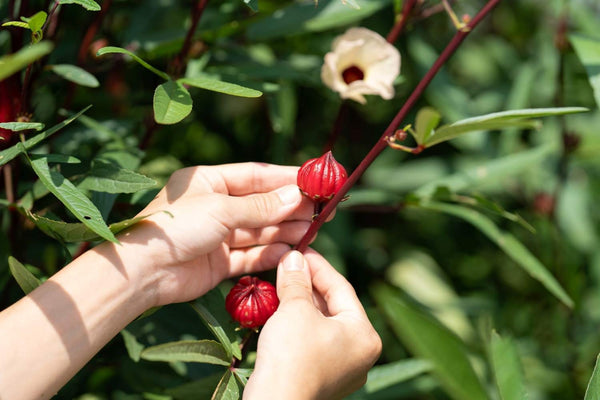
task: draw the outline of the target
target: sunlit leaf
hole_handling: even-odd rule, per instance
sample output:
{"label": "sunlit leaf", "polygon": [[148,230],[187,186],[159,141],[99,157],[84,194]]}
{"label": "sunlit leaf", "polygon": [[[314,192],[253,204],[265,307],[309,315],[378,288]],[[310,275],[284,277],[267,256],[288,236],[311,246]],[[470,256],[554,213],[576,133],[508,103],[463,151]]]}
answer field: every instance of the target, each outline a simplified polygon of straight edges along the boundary
{"label": "sunlit leaf", "polygon": [[77,4],[83,7],[87,10],[92,11],[100,11],[101,9],[100,5],[95,1],[93,0],[58,0],[59,5],[60,4]]}
{"label": "sunlit leaf", "polygon": [[589,111],[587,108],[577,107],[564,107],[562,108],[549,108],[529,109],[513,110],[498,112],[466,119],[454,123],[449,125],[444,125],[440,127],[432,134],[427,137],[424,143],[427,147],[452,139],[469,132],[488,130],[494,130],[512,127],[516,127],[532,129],[540,126],[540,121],[530,119],[535,118],[578,113]]}
{"label": "sunlit leaf", "polygon": [[449,214],[460,218],[468,222],[477,228],[504,251],[508,256],[531,276],[545,286],[552,294],[569,307],[573,307],[573,301],[561,286],[540,261],[520,242],[511,234],[498,228],[494,222],[482,214],[474,210],[461,206],[450,204],[432,202],[420,203],[420,207]]}
{"label": "sunlit leaf", "polygon": [[11,147],[0,152],[0,166],[5,164],[13,159],[17,156],[22,153],[23,149],[26,150],[32,148],[76,119],[91,107],[91,105],[64,120],[60,123],[45,131],[29,139],[22,143],[18,143]]}
{"label": "sunlit leaf", "polygon": [[123,329],[120,333],[123,338],[125,346],[129,356],[133,361],[138,362],[141,354],[144,349],[144,345],[138,342],[135,336],[127,330]]}
{"label": "sunlit leaf", "polygon": [[592,375],[587,387],[584,400],[600,400],[600,356],[597,356],[596,363]]}
{"label": "sunlit leaf", "polygon": [[516,347],[510,338],[503,338],[495,332],[492,332],[490,347],[490,353],[494,373],[496,381],[500,394],[501,400],[524,400],[528,399],[521,365]]}
{"label": "sunlit leaf", "polygon": [[112,163],[100,160],[95,160],[84,178],[77,186],[82,189],[91,190],[109,193],[133,193],[140,190],[151,188],[156,186],[156,181],[145,176],[130,170],[122,168]]}
{"label": "sunlit leaf", "polygon": [[110,230],[104,221],[101,214],[94,204],[67,179],[58,172],[50,169],[47,162],[46,158],[40,158],[31,160],[31,165],[35,173],[49,190],[58,198],[73,215],[94,232],[106,240],[113,242],[118,242],[114,235]]}
{"label": "sunlit leaf", "polygon": [[25,68],[30,64],[50,53],[54,49],[54,44],[49,41],[43,41],[23,48],[16,53],[7,55],[0,58],[0,80],[2,80]]}
{"label": "sunlit leaf", "polygon": [[140,357],[146,360],[153,361],[176,362],[174,361],[204,363],[228,366],[231,364],[231,359],[221,344],[211,340],[184,340],[180,341],[167,343],[145,348],[141,353]]}
{"label": "sunlit leaf", "polygon": [[82,68],[74,65],[64,64],[50,65],[48,68],[65,79],[80,85],[88,87],[98,87],[99,83],[95,76],[88,72]]}
{"label": "sunlit leaf", "polygon": [[573,34],[568,36],[578,57],[586,70],[590,84],[592,87],[597,106],[600,107],[600,38],[594,38],[578,34]]}
{"label": "sunlit leaf", "polygon": [[32,130],[40,131],[44,128],[44,124],[36,122],[4,122],[0,124],[0,128],[6,129],[17,132],[17,131]]}
{"label": "sunlit leaf", "polygon": [[231,83],[222,81],[218,79],[207,76],[197,76],[190,78],[183,78],[176,81],[179,83],[199,88],[222,93],[242,97],[259,97],[263,94],[260,91]]}
{"label": "sunlit leaf", "polygon": [[15,279],[25,294],[28,294],[40,285],[41,285],[41,281],[37,278],[21,263],[15,258],[9,255],[8,260],[9,269],[12,275]]}
{"label": "sunlit leaf", "polygon": [[430,361],[419,359],[408,359],[375,366],[369,371],[367,381],[363,389],[368,393],[373,393],[413,378],[420,375],[431,371],[433,366]]}
{"label": "sunlit leaf", "polygon": [[419,110],[416,116],[415,121],[415,127],[414,127],[416,134],[414,138],[418,144],[423,144],[427,140],[429,136],[433,134],[435,129],[438,125],[441,120],[441,115],[438,111],[431,107],[424,107]]}
{"label": "sunlit leaf", "polygon": [[153,101],[154,116],[157,123],[164,124],[174,124],[179,122],[189,115],[192,110],[192,100],[189,93],[182,84],[170,80],[158,86],[155,91]]}
{"label": "sunlit leaf", "polygon": [[431,362],[432,366],[432,372],[438,379],[448,394],[455,400],[488,400],[487,395],[469,360],[465,344],[455,335],[432,318],[416,308],[405,300],[390,286],[383,284],[373,286],[371,292],[378,306],[382,310],[393,330],[412,353]]}
{"label": "sunlit leaf", "polygon": [[217,387],[212,396],[211,400],[238,400],[240,395],[238,385],[236,380],[231,371],[227,370],[221,379]]}

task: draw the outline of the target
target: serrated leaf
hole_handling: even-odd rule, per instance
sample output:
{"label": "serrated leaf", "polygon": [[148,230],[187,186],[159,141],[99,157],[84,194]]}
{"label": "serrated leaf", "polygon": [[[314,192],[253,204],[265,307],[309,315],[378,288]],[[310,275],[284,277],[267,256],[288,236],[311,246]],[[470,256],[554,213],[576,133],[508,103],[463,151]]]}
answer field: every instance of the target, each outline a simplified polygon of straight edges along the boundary
{"label": "serrated leaf", "polygon": [[40,131],[44,128],[44,124],[35,122],[4,122],[0,124],[0,128],[6,129],[17,132],[17,131],[32,130]]}
{"label": "serrated leaf", "polygon": [[218,289],[213,289],[198,299],[190,303],[194,310],[198,313],[202,320],[223,346],[227,352],[229,357],[233,356],[241,360],[240,338],[236,332],[229,316],[226,312],[224,306],[224,297]]}
{"label": "serrated leaf", "polygon": [[48,68],[65,79],[80,85],[88,87],[97,87],[100,85],[98,81],[95,76],[90,73],[82,68],[74,65],[66,64],[58,64],[49,66]]}
{"label": "serrated leaf", "polygon": [[600,400],[600,355],[596,358],[596,363],[590,380],[587,387],[584,400]]}
{"label": "serrated leaf", "polygon": [[189,115],[192,110],[192,100],[188,91],[184,88],[182,84],[169,80],[169,81],[158,86],[155,91],[153,101],[153,106],[155,121],[160,124],[174,124],[179,122]]}
{"label": "serrated leaf", "polygon": [[144,349],[144,345],[138,342],[135,336],[124,328],[120,333],[123,338],[125,346],[129,356],[134,362],[138,362],[140,359],[140,355]]}
{"label": "serrated leaf", "polygon": [[40,285],[41,285],[41,281],[37,278],[21,263],[15,258],[9,255],[8,260],[9,269],[12,275],[15,279],[25,294],[28,294]]}
{"label": "serrated leaf", "polygon": [[429,136],[433,133],[435,129],[438,125],[441,120],[441,115],[438,111],[431,107],[424,107],[419,110],[416,116],[415,121],[415,135],[413,135],[415,140],[419,145],[424,143]]}
{"label": "serrated leaf", "polygon": [[194,87],[208,90],[240,97],[245,97],[254,98],[262,96],[263,92],[236,84],[222,81],[218,79],[207,76],[196,76],[191,78],[182,78],[176,81],[179,83],[189,85]]}
{"label": "serrated leaf", "polygon": [[458,337],[431,317],[425,314],[406,301],[392,288],[384,283],[373,286],[371,292],[378,306],[383,312],[397,336],[401,339],[411,352],[424,359],[430,361],[433,367],[432,373],[437,376],[446,393],[456,400],[488,400],[487,395],[469,360],[465,345]]}
{"label": "serrated leaf", "polygon": [[444,125],[439,128],[425,140],[424,145],[429,148],[434,145],[457,137],[469,132],[488,130],[494,130],[512,127],[527,128],[533,129],[540,125],[539,121],[529,119],[535,118],[578,113],[589,111],[588,109],[580,107],[565,107],[561,108],[548,108],[530,109],[512,110],[494,113],[462,120],[449,125]]}
{"label": "serrated leaf", "polygon": [[577,34],[569,35],[569,39],[577,55],[584,67],[587,73],[589,82],[592,87],[597,106],[600,107],[600,69],[598,68],[600,65],[600,39],[585,36]]}
{"label": "serrated leaf", "polygon": [[[102,239],[99,235],[83,223],[69,223],[62,221],[53,220],[27,211],[26,215],[45,233],[51,237],[58,239],[66,243],[73,242],[96,241]],[[148,217],[148,215],[132,218],[111,224],[109,228],[114,235],[132,226]]]}
{"label": "serrated leaf", "polygon": [[227,353],[221,344],[215,341],[209,340],[184,340],[182,341],[172,342],[146,348],[141,352],[140,357],[145,360],[154,361],[174,362],[178,361],[183,362],[194,362],[228,366],[231,364],[232,358],[228,357]]}
{"label": "serrated leaf", "polygon": [[47,41],[41,41],[43,42],[36,43],[26,47],[14,54],[6,55],[0,58],[0,80],[2,80],[21,70],[30,64],[50,53],[54,47],[54,43]]}
{"label": "serrated leaf", "polygon": [[524,400],[528,399],[521,365],[516,347],[510,338],[502,338],[495,330],[492,334],[490,346],[490,356],[496,381],[500,394],[501,400]]}
{"label": "serrated leaf", "polygon": [[101,237],[112,242],[119,243],[104,221],[99,211],[91,201],[82,193],[68,180],[58,172],[50,169],[45,158],[40,158],[31,161],[30,163],[36,174],[44,184],[71,212],[74,216],[82,222],[89,228]]}
{"label": "serrated leaf", "polygon": [[92,106],[90,105],[67,119],[47,130],[31,138],[22,143],[18,143],[11,147],[0,152],[0,166],[5,164],[13,159],[17,156],[22,153],[23,149],[27,150],[35,146],[53,134],[72,122],[89,109]]}
{"label": "serrated leaf", "polygon": [[131,57],[142,66],[166,80],[170,80],[169,75],[159,70],[148,63],[135,54],[128,50],[119,47],[111,46],[101,48],[97,53],[97,56],[101,56],[107,54],[125,54]]}
{"label": "serrated leaf", "polygon": [[541,283],[555,296],[566,305],[571,308],[573,307],[573,301],[561,286],[540,261],[520,242],[511,233],[500,230],[493,221],[477,211],[461,206],[449,204],[433,202],[425,202],[420,205],[420,207],[444,213],[458,217],[473,225],[483,233],[498,246],[512,259],[532,277]]}
{"label": "serrated leaf", "polygon": [[156,181],[143,175],[127,169],[121,168],[113,163],[100,160],[95,160],[92,164],[91,169],[87,172],[85,177],[77,186],[82,189],[110,193],[133,193],[137,191],[154,187],[157,185]]}
{"label": "serrated leaf", "polygon": [[231,371],[227,370],[221,379],[210,400],[238,400],[240,395],[239,390],[238,384]]}
{"label": "serrated leaf", "polygon": [[100,11],[101,9],[100,5],[95,1],[93,0],[58,0],[59,5],[60,4],[76,4],[81,6],[90,11]]}

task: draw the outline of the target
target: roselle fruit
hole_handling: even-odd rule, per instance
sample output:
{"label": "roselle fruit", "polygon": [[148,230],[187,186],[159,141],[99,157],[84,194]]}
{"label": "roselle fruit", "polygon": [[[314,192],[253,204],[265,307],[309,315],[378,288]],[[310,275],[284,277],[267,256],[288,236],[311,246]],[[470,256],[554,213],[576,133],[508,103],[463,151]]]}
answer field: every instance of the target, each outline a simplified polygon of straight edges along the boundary
{"label": "roselle fruit", "polygon": [[226,309],[233,319],[239,323],[241,327],[246,328],[255,329],[265,324],[268,319],[277,309],[279,302],[275,287],[270,283],[251,276],[243,276],[238,282],[230,291],[226,297],[225,302]]}
{"label": "roselle fruit", "polygon": [[337,162],[330,151],[320,157],[308,160],[300,167],[297,177],[297,184],[303,194],[318,202],[324,202],[331,199],[348,179],[347,173],[343,166]]}
{"label": "roselle fruit", "polygon": [[[18,84],[15,83],[12,77],[0,81],[0,122],[12,122],[16,121],[16,115],[18,110],[19,98],[19,93]],[[13,131],[6,129],[0,127],[0,149],[8,147],[15,142],[16,137]]]}

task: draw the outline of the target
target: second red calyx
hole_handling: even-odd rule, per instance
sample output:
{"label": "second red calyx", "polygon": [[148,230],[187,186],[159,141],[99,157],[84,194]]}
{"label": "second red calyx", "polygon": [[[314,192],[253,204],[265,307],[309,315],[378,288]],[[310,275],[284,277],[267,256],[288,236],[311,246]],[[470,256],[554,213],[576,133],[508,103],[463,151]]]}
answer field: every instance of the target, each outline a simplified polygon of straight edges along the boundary
{"label": "second red calyx", "polygon": [[275,287],[270,283],[251,276],[243,276],[238,282],[230,291],[226,297],[225,302],[226,309],[233,319],[239,323],[242,328],[246,328],[255,329],[265,324],[268,319],[277,309],[279,302]]}
{"label": "second red calyx", "polygon": [[300,167],[297,177],[297,184],[303,194],[318,202],[324,202],[331,199],[348,179],[347,173],[344,167],[335,160],[330,150],[320,157],[308,160]]}

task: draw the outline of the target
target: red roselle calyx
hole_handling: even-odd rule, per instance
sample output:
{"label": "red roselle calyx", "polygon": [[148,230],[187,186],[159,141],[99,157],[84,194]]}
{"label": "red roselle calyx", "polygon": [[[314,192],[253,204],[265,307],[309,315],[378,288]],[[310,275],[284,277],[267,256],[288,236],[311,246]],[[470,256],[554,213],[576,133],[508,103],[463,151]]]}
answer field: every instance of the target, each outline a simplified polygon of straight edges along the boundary
{"label": "red roselle calyx", "polygon": [[[12,122],[16,121],[16,115],[18,111],[19,97],[19,91],[18,84],[15,83],[12,77],[0,81],[0,122]],[[0,128],[0,148],[4,148],[8,147],[15,142],[16,136],[13,131],[4,128]]]}
{"label": "red roselle calyx", "polygon": [[239,322],[241,327],[246,328],[255,329],[265,324],[268,319],[277,309],[279,302],[275,287],[270,283],[251,276],[243,276],[238,282],[230,291],[226,297],[225,302],[226,309],[235,321]]}
{"label": "red roselle calyx", "polygon": [[331,199],[348,179],[347,173],[343,166],[337,162],[330,151],[318,158],[311,159],[307,161],[300,167],[297,177],[297,184],[303,194],[318,202],[324,202]]}

